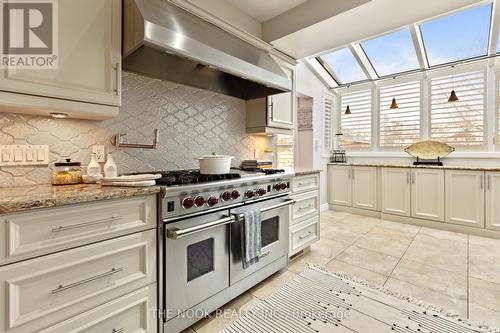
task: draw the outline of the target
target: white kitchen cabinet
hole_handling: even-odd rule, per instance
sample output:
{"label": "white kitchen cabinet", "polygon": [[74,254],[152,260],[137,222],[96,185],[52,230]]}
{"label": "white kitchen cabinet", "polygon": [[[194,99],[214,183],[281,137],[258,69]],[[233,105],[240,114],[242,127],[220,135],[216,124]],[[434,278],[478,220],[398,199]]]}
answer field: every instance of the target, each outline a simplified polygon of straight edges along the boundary
{"label": "white kitchen cabinet", "polygon": [[328,165],[328,200],[329,204],[339,205],[344,206],[352,206],[352,199],[351,166],[345,165]]}
{"label": "white kitchen cabinet", "polygon": [[351,168],[352,190],[352,207],[370,210],[377,210],[378,206],[378,186],[377,167],[372,167],[354,166]]}
{"label": "white kitchen cabinet", "polygon": [[484,171],[453,170],[445,170],[445,208],[445,222],[450,223],[484,228],[484,200],[485,192]]}
{"label": "white kitchen cabinet", "polygon": [[444,170],[432,169],[420,169],[416,168],[412,169],[411,180],[411,213],[412,217],[433,220],[443,222],[444,220],[444,199],[445,195],[444,178]]}
{"label": "white kitchen cabinet", "polygon": [[[121,68],[121,0],[116,0],[67,0],[58,2],[58,69],[5,69],[0,72],[0,103],[15,109],[2,107],[0,110],[14,112],[18,108],[28,108],[23,112],[47,114],[52,111],[66,112],[72,116],[83,118],[103,119],[112,116],[116,116],[121,102],[120,86]],[[91,112],[89,106],[97,110]],[[102,105],[102,113],[97,111]]]}
{"label": "white kitchen cabinet", "polygon": [[288,92],[279,94],[268,96],[268,105],[269,109],[267,122],[268,126],[280,128],[293,128],[293,96],[291,92]]}
{"label": "white kitchen cabinet", "polygon": [[500,231],[500,173],[496,172],[486,172],[486,219],[485,223],[487,229]]}
{"label": "white kitchen cabinet", "polygon": [[382,198],[381,199],[382,212],[386,213],[406,216],[410,216],[411,212],[410,210],[411,204],[410,168],[394,168],[382,168],[381,173]]}

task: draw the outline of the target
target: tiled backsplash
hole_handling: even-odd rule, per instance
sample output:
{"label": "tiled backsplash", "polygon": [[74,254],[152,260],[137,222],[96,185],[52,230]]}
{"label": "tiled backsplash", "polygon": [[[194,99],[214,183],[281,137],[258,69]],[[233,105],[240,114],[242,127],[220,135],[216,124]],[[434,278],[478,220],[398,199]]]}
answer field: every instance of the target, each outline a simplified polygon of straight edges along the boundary
{"label": "tiled backsplash", "polygon": [[[272,144],[271,139],[264,136],[248,136],[245,131],[245,102],[239,99],[173,83],[149,78],[130,73],[123,73],[122,86],[122,104],[119,117],[104,121],[93,121],[69,119],[54,119],[45,117],[16,114],[0,113],[0,144],[41,144],[50,146],[50,163],[66,158],[81,161],[83,166],[89,162],[92,145],[106,145],[106,152],[112,152],[120,173],[140,171],[167,170],[197,167],[196,156],[216,152],[235,156],[234,165],[238,165],[242,159],[252,158],[255,147],[262,151]],[[50,168],[45,167],[0,167],[0,187],[25,185],[50,182]],[[117,149],[111,145],[111,139],[115,133],[125,133],[124,142],[151,143],[154,127],[159,129],[159,141],[157,150],[123,148]]]}

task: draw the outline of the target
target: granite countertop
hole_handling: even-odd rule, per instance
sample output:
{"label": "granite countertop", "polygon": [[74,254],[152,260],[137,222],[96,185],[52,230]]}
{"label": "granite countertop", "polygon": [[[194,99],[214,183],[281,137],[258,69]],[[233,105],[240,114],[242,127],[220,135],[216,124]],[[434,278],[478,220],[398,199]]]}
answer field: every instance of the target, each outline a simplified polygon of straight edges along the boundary
{"label": "granite countertop", "polygon": [[416,166],[408,164],[398,164],[376,163],[333,163],[329,162],[328,165],[363,166],[371,167],[404,168],[420,168],[439,169],[460,170],[483,171],[500,171],[500,166],[485,167],[477,166],[460,166],[446,165],[442,166],[428,165],[420,165]]}
{"label": "granite countertop", "polygon": [[319,173],[323,171],[322,169],[306,168],[295,168],[294,167],[293,172],[295,175],[295,176],[299,176],[312,174]]}
{"label": "granite countertop", "polygon": [[39,208],[46,208],[65,205],[95,201],[99,200],[123,198],[144,195],[154,194],[160,192],[160,187],[156,186],[144,187],[118,187],[83,184],[79,185],[53,186],[51,185],[26,186],[7,188],[0,188],[0,214],[5,213],[9,213]]}

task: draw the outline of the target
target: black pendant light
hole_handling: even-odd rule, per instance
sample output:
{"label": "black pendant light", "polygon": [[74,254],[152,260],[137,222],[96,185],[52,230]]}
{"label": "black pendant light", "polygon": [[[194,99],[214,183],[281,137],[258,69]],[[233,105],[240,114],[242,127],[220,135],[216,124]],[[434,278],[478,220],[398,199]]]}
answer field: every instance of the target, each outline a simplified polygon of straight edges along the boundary
{"label": "black pendant light", "polygon": [[[344,115],[350,115],[352,114],[350,108],[350,107],[348,104],[344,113]],[[348,89],[351,87],[348,85],[347,88]]]}
{"label": "black pendant light", "polygon": [[[395,82],[393,85],[393,97],[390,107],[390,109],[398,109],[399,107],[396,101],[395,94]],[[394,81],[396,78],[397,77],[393,77]]]}
{"label": "black pendant light", "polygon": [[452,66],[452,90],[448,99],[448,102],[451,103],[459,101],[459,99],[456,94],[454,87],[454,66]]}

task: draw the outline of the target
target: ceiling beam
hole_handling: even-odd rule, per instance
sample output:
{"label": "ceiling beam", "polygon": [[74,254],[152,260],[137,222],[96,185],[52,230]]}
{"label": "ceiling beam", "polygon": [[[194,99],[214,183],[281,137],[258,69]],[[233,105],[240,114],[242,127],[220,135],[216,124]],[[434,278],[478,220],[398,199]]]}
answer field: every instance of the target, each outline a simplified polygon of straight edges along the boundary
{"label": "ceiling beam", "polygon": [[360,44],[356,43],[350,43],[349,48],[358,62],[363,71],[367,77],[371,80],[377,79],[379,77],[378,76],[373,66],[366,55],[362,48]]}
{"label": "ceiling beam", "polygon": [[429,68],[429,64],[425,50],[420,29],[417,25],[418,24],[410,24],[409,27],[413,43],[416,53],[417,57],[420,67],[420,69],[424,70]]}
{"label": "ceiling beam", "polygon": [[493,5],[492,16],[490,30],[490,35],[488,55],[492,56],[496,54],[497,52],[499,32],[500,30],[500,4],[495,1],[494,0]]}

